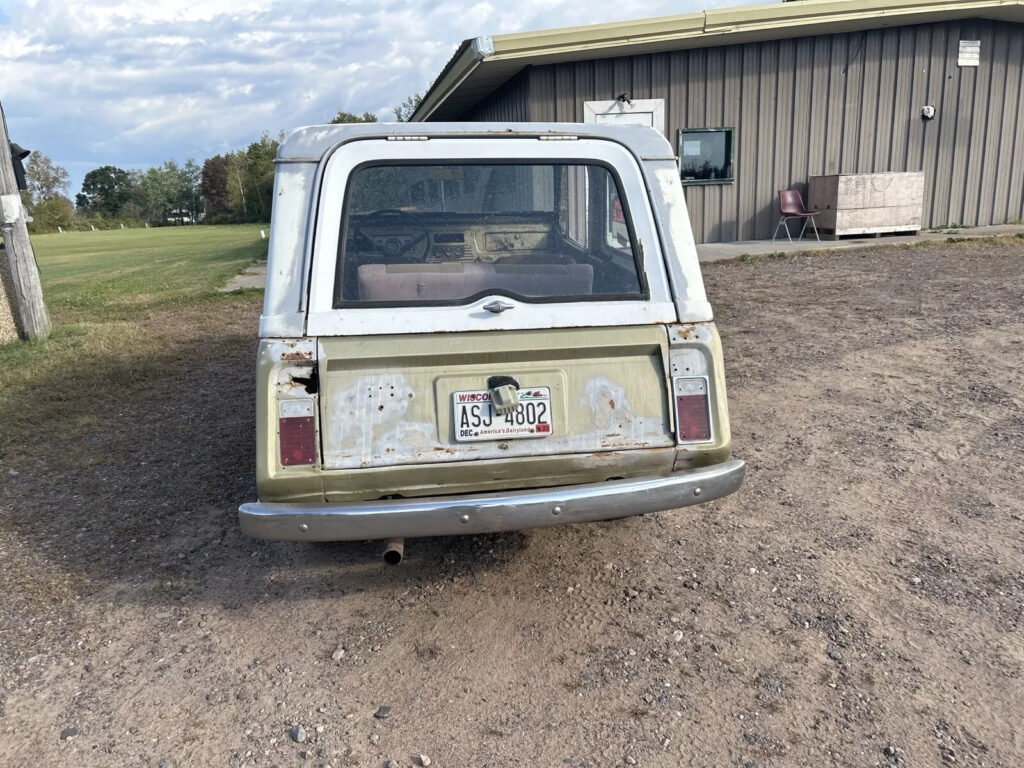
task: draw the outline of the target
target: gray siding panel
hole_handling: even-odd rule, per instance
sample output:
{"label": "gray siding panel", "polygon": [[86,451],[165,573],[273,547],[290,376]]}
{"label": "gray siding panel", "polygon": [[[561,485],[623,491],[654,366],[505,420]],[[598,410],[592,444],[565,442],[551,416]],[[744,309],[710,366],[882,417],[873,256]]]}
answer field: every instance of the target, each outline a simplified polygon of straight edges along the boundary
{"label": "gray siding panel", "polygon": [[608,98],[613,98],[622,93],[631,93],[633,89],[632,66],[632,57],[613,58],[613,81],[612,95]]}
{"label": "gray siding panel", "polygon": [[[859,139],[856,166],[872,172],[879,170],[875,160],[876,140],[876,126],[879,121],[879,88],[881,53],[881,34],[865,34],[862,41],[862,52],[859,58],[859,69],[861,74],[859,120]],[[885,137],[891,136],[891,124],[885,126]],[[887,85],[886,92],[891,91],[893,85],[891,80]]]}
{"label": "gray siding panel", "polygon": [[[980,20],[969,20],[530,67],[463,117],[472,120],[582,120],[583,101],[611,99],[626,91],[632,98],[665,98],[666,136],[675,147],[677,130],[687,127],[734,127],[734,185],[689,186],[684,189],[696,238],[701,243],[770,237],[778,219],[777,190],[793,186],[805,192],[809,175],[923,170],[925,174],[924,226],[952,224],[979,225],[1021,220],[1024,210],[1024,25]],[[955,62],[960,38],[982,40],[981,66],[960,68]],[[936,106],[936,120],[922,121],[919,111],[925,103]]]}
{"label": "gray siding panel", "polygon": [[[924,135],[925,127],[915,130],[912,126],[921,124],[919,113],[920,108],[929,104],[929,51],[931,31],[928,27],[913,27],[913,34],[913,61],[910,104],[903,105],[907,108],[906,119],[908,123],[907,138],[906,170],[911,171],[923,170]],[[926,200],[931,179],[926,173],[925,182]]]}
{"label": "gray siding panel", "polygon": [[[873,115],[874,165],[875,170],[887,170],[894,165],[894,145],[898,143],[904,133],[905,121],[901,118],[905,108],[897,108],[900,97],[905,94],[905,84],[902,89],[899,74],[908,75],[909,66],[899,67],[901,30],[897,29],[884,30],[880,42],[878,79],[877,80],[877,109]],[[886,122],[888,114],[892,116],[891,129],[887,130]]]}
{"label": "gray siding panel", "polygon": [[839,172],[842,165],[842,152],[844,145],[844,122],[847,79],[847,36],[830,37],[827,90],[828,98],[824,108],[826,115],[826,130],[823,144],[825,161],[824,174],[834,174]]}
{"label": "gray siding panel", "polygon": [[[899,167],[908,169],[915,160],[910,157],[909,148],[910,124],[915,118],[915,106],[918,111],[924,103],[916,103],[913,92],[915,68],[915,40],[913,28],[889,30],[890,47],[882,56],[889,58],[889,66],[884,70],[882,88],[884,92],[884,82],[894,82],[893,99],[890,109],[893,116],[892,135],[888,147],[883,150],[887,168]],[[877,136],[879,143],[884,141],[884,115],[880,109],[878,117]],[[899,67],[898,62],[907,62]]]}
{"label": "gray siding panel", "polygon": [[[1014,136],[1011,145],[1011,158],[1008,184],[1009,200],[1006,221],[1024,221],[1024,108],[1024,74],[1018,66],[1016,76],[1017,88],[1011,103],[1016,103]],[[1009,61],[1024,62],[1024,39],[1018,39],[1015,44],[1016,54],[1009,57]]]}
{"label": "gray siding panel", "polygon": [[[967,122],[965,137],[966,172],[962,189],[956,197],[962,222],[976,225],[980,223],[979,203],[987,185],[982,185],[981,178],[982,166],[990,144],[988,132],[988,116],[993,107],[988,99],[992,69],[993,41],[992,26],[986,25],[980,29],[973,23],[966,26],[965,33],[971,35],[971,39],[979,39],[983,50],[989,51],[990,66],[976,68],[973,77],[974,82],[971,88],[961,90],[962,108],[966,102],[970,101],[970,111],[965,115]],[[986,215],[984,223],[990,223]]]}
{"label": "gray siding panel", "polygon": [[[733,122],[736,127],[734,142],[734,171],[739,199],[737,215],[737,239],[749,239],[754,236],[754,218],[757,202],[755,186],[757,167],[757,144],[764,139],[757,135],[757,118],[760,104],[759,83],[760,64],[757,45],[750,44],[742,46],[743,55],[741,68],[739,101],[734,105]],[[705,189],[698,186],[690,186],[686,198],[693,219],[693,210],[699,210]],[[694,235],[698,242],[705,241],[706,234],[695,228]]]}
{"label": "gray siding panel", "polygon": [[744,143],[750,143],[754,161],[750,166],[754,169],[753,186],[755,191],[754,206],[747,237],[757,237],[757,233],[770,230],[778,218],[775,214],[776,202],[776,180],[774,174],[774,156],[779,151],[778,142],[782,137],[775,132],[775,121],[778,77],[764,75],[778,72],[778,40],[756,46],[759,56],[758,71],[760,75],[757,82],[758,92],[758,107],[755,113],[757,119],[755,136],[746,138]]}
{"label": "gray siding panel", "polygon": [[[792,115],[793,126],[790,134],[787,151],[788,157],[788,176],[793,185],[804,185],[809,174],[809,156],[811,145],[813,104],[812,100],[815,88],[813,66],[814,45],[812,39],[805,38],[794,41],[794,51],[792,81],[793,93],[789,110]],[[806,197],[806,189],[801,188],[801,193]]]}
{"label": "gray siding panel", "polygon": [[477,121],[500,122],[525,122],[530,120],[530,99],[529,94],[530,82],[528,72],[524,72],[511,80],[489,96],[486,100],[475,107],[473,120]]}
{"label": "gray siding panel", "polygon": [[[725,52],[723,48],[712,48],[707,50],[705,61],[706,72],[705,85],[705,114],[710,125],[723,126],[723,87],[725,60]],[[702,231],[707,232],[710,239],[722,239],[721,230],[723,215],[722,206],[724,185],[719,185],[705,197],[703,209]]]}
{"label": "gray siding panel", "polygon": [[632,82],[630,90],[631,97],[643,99],[650,98],[652,87],[651,69],[652,67],[652,56],[632,57]]}
{"label": "gray siding panel", "polygon": [[582,118],[576,118],[576,104],[582,104],[582,100],[577,99],[575,83],[576,79],[575,65],[560,67],[555,70],[555,120],[561,122],[572,122]]}
{"label": "gray siding panel", "polygon": [[936,150],[926,153],[926,172],[933,180],[933,199],[930,217],[926,212],[925,221],[930,224],[936,219],[949,223],[961,223],[950,218],[949,201],[957,128],[957,107],[960,79],[954,75],[958,69],[955,58],[958,51],[959,27],[951,31],[947,26],[936,28],[933,38],[933,66],[936,72],[941,72],[939,79],[938,114],[932,125],[936,127]]}
{"label": "gray siding panel", "polygon": [[845,56],[839,73],[844,77],[845,84],[842,108],[839,118],[843,123],[844,140],[840,152],[840,169],[857,168],[866,172],[870,171],[870,166],[861,165],[859,161],[859,151],[861,143],[861,123],[863,119],[863,110],[858,107],[863,101],[865,39],[869,33],[863,32],[847,39]]}
{"label": "gray siding panel", "polygon": [[594,79],[594,62],[578,62],[573,65],[575,72],[575,81],[577,92],[577,99],[574,105],[574,121],[583,122],[583,102],[596,100],[594,96],[595,90]]}
{"label": "gray siding panel", "polygon": [[554,121],[556,112],[556,95],[554,83],[554,67],[533,67],[528,70],[530,77],[530,110],[532,118],[539,121]]}
{"label": "gray siding panel", "polygon": [[[652,86],[647,97],[650,98],[654,93],[653,83],[664,83],[668,82],[669,74],[670,56],[667,54],[656,54],[652,56],[651,67],[651,80]],[[658,97],[664,97],[664,93],[659,93]]]}
{"label": "gray siding panel", "polygon": [[[737,127],[737,140],[742,141],[738,127],[730,122],[738,114],[741,103],[742,68],[743,64],[742,48],[735,46],[724,48],[725,66],[725,78],[723,84],[723,99],[720,123],[723,127]],[[739,239],[740,197],[738,185],[732,184],[719,186],[722,198],[722,213],[723,219],[720,230],[720,237],[708,241],[733,241]]]}
{"label": "gray siding panel", "polygon": [[[945,123],[945,116],[942,112],[943,98],[943,88],[946,80],[945,71],[945,30],[941,28],[929,28],[927,40],[927,59],[925,63],[928,76],[926,87],[925,103],[937,107],[937,118],[931,121],[921,121],[920,126],[921,155],[920,170],[925,173],[924,208],[923,224],[932,226],[935,218],[931,214],[936,204],[936,182],[935,173],[938,161],[938,147]],[[941,220],[946,223],[946,215],[942,214]]]}
{"label": "gray siding panel", "polygon": [[[980,67],[957,68],[955,62],[958,50],[959,39],[977,39],[975,31],[971,25],[950,36],[950,55],[953,59],[953,69],[960,69],[960,77],[954,77],[952,81],[956,83],[955,126],[952,173],[950,175],[948,217],[951,222],[965,224],[974,223],[965,219],[965,197],[971,147],[983,141],[983,137],[973,133],[974,95],[977,86]],[[978,190],[973,190],[971,194],[976,194]]]}
{"label": "gray siding panel", "polygon": [[[809,117],[808,147],[814,146],[817,150],[828,145],[828,106],[830,102],[830,88],[831,50],[830,39],[826,37],[810,38],[813,42],[812,67],[807,101]],[[825,153],[820,151],[808,152],[807,176],[825,174],[827,166]]]}
{"label": "gray siding panel", "polygon": [[[798,105],[799,101],[804,95],[796,91],[796,43],[792,39],[779,41],[777,70],[778,74],[775,91],[775,117],[773,129],[776,138],[774,150],[773,167],[773,177],[776,181],[776,189],[788,188],[796,181],[803,182],[806,178],[805,174],[797,175],[794,166],[797,161],[794,151],[794,137],[800,122],[797,118],[797,112],[803,111]],[[768,224],[773,226],[777,223],[778,217],[775,207],[771,205],[767,212]]]}
{"label": "gray siding panel", "polygon": [[614,60],[610,59],[598,60],[594,62],[594,85],[595,91],[594,100],[611,99],[616,97],[621,90],[617,91],[613,82]]}
{"label": "gray siding panel", "polygon": [[995,220],[996,200],[998,182],[993,184],[985,184],[983,176],[991,173],[997,180],[1000,173],[1000,151],[1005,105],[1002,100],[1006,83],[1006,59],[1008,52],[1008,38],[1001,30],[995,29],[991,35],[989,43],[992,54],[992,66],[987,78],[988,84],[984,100],[991,108],[984,111],[984,153],[979,162],[972,163],[972,171],[975,175],[974,184],[981,187],[977,202],[976,215],[979,222],[990,224]]}

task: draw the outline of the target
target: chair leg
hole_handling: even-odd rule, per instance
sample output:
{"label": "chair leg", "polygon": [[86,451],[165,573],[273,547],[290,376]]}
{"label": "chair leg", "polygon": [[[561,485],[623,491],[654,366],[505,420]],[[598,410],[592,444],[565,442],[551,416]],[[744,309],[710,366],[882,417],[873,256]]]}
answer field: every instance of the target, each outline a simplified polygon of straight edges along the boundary
{"label": "chair leg", "polygon": [[[778,234],[778,226],[784,226],[785,228],[785,236],[792,244],[793,240],[793,234],[790,233],[790,216],[784,216],[778,220],[778,224],[775,228],[775,234]],[[771,240],[772,243],[776,242],[774,237]]]}
{"label": "chair leg", "polygon": [[810,217],[810,219],[817,241],[820,242],[820,237],[813,217]]}
{"label": "chair leg", "polygon": [[[783,226],[783,224],[786,220],[786,217],[781,217],[777,225],[776,229],[773,234],[772,242],[775,243],[778,231],[779,228]],[[788,226],[787,228],[787,234],[788,232]]]}
{"label": "chair leg", "polygon": [[799,239],[803,240],[805,235],[806,228],[809,218],[807,217],[803,217],[803,222],[800,233]]}

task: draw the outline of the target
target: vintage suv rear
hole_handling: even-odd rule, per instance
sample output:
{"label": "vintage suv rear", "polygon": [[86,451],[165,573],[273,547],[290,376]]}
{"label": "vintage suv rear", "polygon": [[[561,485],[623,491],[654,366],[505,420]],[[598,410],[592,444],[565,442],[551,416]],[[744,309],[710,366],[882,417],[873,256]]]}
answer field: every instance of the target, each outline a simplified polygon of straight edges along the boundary
{"label": "vintage suv rear", "polygon": [[665,138],[647,127],[549,124],[411,124],[307,127],[293,132],[279,148],[257,369],[257,501],[240,506],[240,528],[251,536],[283,540],[357,540],[481,533],[616,518],[707,502],[738,490],[744,477],[744,462],[732,459],[722,349],[700,272],[675,158]]}

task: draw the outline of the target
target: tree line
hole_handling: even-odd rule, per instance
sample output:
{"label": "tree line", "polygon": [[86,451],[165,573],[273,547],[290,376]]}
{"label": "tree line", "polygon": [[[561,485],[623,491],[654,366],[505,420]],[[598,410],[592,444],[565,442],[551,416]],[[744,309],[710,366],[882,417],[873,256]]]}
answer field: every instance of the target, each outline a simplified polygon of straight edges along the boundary
{"label": "tree line", "polygon": [[[81,190],[72,202],[67,195],[70,184],[68,173],[44,154],[33,151],[25,165],[28,190],[21,194],[33,220],[29,225],[30,233],[53,232],[59,228],[70,229],[109,228],[121,225],[140,226],[144,223],[157,226],[203,222],[208,224],[269,222],[272,201],[274,161],[282,135],[274,138],[265,132],[260,138],[242,149],[208,158],[200,165],[190,158],[181,165],[173,159],[144,171],[122,169],[111,164],[91,170],[84,176]],[[423,94],[414,94],[394,109],[396,121],[407,121],[421,102]],[[377,122],[376,115],[367,111],[360,115],[340,110],[330,123]]]}

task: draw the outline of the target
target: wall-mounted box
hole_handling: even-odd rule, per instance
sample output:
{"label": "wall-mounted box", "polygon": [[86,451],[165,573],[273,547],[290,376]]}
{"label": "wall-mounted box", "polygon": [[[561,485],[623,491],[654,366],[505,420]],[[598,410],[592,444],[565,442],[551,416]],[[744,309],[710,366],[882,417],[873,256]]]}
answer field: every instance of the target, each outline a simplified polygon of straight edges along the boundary
{"label": "wall-mounted box", "polygon": [[958,56],[957,65],[961,67],[969,66],[974,67],[980,66],[981,40],[960,40],[958,47]]}
{"label": "wall-mounted box", "polygon": [[836,238],[846,235],[880,234],[898,232],[915,232],[921,230],[924,189],[924,172],[893,172],[868,174],[841,174],[809,177],[808,208],[821,212],[816,221],[820,231]]}

